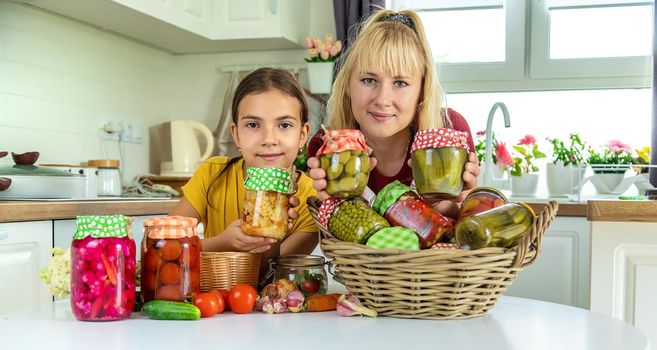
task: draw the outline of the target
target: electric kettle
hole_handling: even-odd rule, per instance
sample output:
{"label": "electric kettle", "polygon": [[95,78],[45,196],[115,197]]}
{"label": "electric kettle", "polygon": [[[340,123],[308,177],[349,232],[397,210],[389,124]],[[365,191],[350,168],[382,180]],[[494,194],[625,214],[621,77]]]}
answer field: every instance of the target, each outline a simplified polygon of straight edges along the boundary
{"label": "electric kettle", "polygon": [[[214,145],[214,138],[209,128],[198,122],[191,120],[175,120],[162,124],[160,130],[160,140],[161,144],[160,151],[160,175],[165,176],[192,176],[198,164],[208,159],[212,152]],[[201,154],[201,143],[195,131],[198,131],[202,137],[205,148]]]}

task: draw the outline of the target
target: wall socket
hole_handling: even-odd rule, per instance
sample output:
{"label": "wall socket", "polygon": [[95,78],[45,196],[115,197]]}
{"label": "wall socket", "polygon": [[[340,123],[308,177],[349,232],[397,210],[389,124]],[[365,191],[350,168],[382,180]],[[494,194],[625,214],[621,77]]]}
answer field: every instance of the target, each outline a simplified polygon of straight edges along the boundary
{"label": "wall socket", "polygon": [[116,119],[103,119],[100,124],[100,136],[103,140],[127,142],[132,143],[143,143],[144,128],[142,124],[135,122]]}

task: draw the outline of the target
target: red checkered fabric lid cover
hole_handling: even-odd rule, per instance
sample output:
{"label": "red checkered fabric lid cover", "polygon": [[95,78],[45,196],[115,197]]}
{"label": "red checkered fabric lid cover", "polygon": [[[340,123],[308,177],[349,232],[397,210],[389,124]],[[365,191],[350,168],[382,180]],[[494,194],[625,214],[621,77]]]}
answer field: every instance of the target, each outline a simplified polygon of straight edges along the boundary
{"label": "red checkered fabric lid cover", "polygon": [[436,243],[430,248],[433,249],[451,249],[453,250],[460,249],[459,245],[454,243],[442,243],[438,242],[440,243]]}
{"label": "red checkered fabric lid cover", "polygon": [[447,128],[437,128],[433,129],[419,130],[415,136],[411,148],[411,152],[412,152],[418,149],[452,147],[464,148],[469,152],[468,139],[468,134],[469,133]]}
{"label": "red checkered fabric lid cover", "polygon": [[328,228],[328,225],[331,215],[336,207],[340,205],[345,199],[331,197],[328,199],[323,201],[318,209],[318,214],[317,214],[319,222],[324,226]]}
{"label": "red checkered fabric lid cover", "polygon": [[354,150],[363,151],[367,150],[367,147],[364,136],[360,130],[350,129],[346,129],[344,130],[333,130],[327,131],[323,138],[324,143],[317,151],[316,155],[331,153],[337,153],[348,150]]}
{"label": "red checkered fabric lid cover", "polygon": [[149,219],[144,222],[144,227],[147,232],[149,238],[159,239],[163,238],[167,239],[171,239],[187,237],[192,237],[197,235],[197,229],[198,220],[195,218],[180,216],[170,216],[166,217],[158,217]]}

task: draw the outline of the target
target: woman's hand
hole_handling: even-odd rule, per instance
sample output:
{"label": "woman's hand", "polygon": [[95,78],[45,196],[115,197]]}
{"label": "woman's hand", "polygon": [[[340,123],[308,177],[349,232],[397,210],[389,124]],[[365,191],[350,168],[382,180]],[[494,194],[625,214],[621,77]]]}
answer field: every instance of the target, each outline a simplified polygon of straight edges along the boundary
{"label": "woman's hand", "polygon": [[266,252],[272,248],[272,245],[277,244],[277,240],[270,238],[250,236],[243,233],[240,226],[242,220],[236,220],[229,224],[229,225],[224,232],[217,236],[204,240],[203,245],[206,250],[217,251],[237,251],[253,253],[262,253]]}
{"label": "woman's hand", "polygon": [[480,173],[480,168],[477,156],[475,152],[470,152],[468,156],[468,161],[465,165],[465,169],[463,174],[463,178],[464,184],[462,192],[455,198],[452,201],[459,203],[463,201],[472,188],[477,187],[477,178]]}
{"label": "woman's hand", "polygon": [[[326,173],[320,166],[320,160],[316,157],[309,158],[307,163],[309,168],[308,174],[313,180],[313,186],[317,191],[318,197],[322,202],[330,197],[325,190],[327,186],[326,177]],[[370,171],[376,167],[377,161],[375,157],[370,157]]]}

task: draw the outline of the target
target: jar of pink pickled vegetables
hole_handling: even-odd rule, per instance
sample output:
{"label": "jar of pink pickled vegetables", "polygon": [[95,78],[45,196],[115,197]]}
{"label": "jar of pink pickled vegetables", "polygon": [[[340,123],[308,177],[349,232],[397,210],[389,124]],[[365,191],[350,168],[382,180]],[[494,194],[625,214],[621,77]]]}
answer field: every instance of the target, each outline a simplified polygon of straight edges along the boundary
{"label": "jar of pink pickled vegetables", "polygon": [[95,321],[121,320],[129,317],[135,303],[136,248],[135,243],[129,234],[128,221],[124,215],[109,215],[105,216],[77,216],[77,229],[71,245],[71,305],[73,314],[78,320]]}

